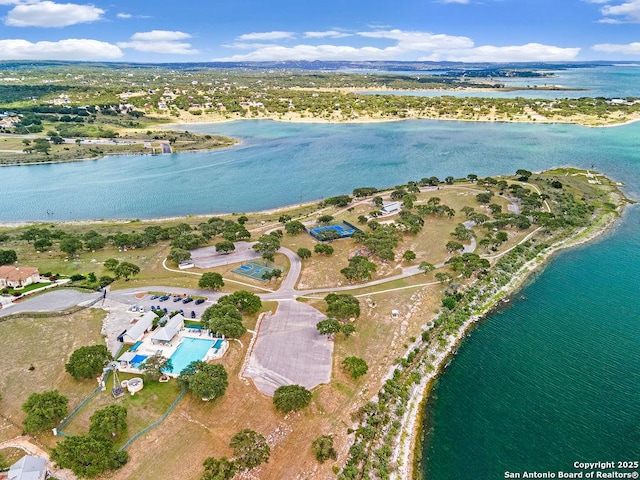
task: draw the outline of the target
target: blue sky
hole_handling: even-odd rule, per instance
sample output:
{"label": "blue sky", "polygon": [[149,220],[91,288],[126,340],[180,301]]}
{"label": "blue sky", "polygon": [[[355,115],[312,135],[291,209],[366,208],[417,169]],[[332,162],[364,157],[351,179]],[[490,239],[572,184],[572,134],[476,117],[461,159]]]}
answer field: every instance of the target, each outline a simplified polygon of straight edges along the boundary
{"label": "blue sky", "polygon": [[180,2],[163,0],[119,0],[86,2],[78,0],[0,0],[0,60],[36,59],[165,62],[295,60],[368,60],[503,61],[640,60],[640,0],[249,0],[184,0]]}

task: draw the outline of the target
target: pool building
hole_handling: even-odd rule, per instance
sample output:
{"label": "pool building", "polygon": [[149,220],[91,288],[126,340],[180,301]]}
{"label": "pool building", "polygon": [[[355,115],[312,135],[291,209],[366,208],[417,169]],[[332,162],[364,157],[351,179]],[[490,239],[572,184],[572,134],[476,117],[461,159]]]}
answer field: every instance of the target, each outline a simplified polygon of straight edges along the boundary
{"label": "pool building", "polygon": [[[205,328],[190,328],[184,324],[185,319],[180,313],[172,317],[162,317],[158,323],[159,327],[153,332],[151,324],[144,334],[138,337],[136,332],[130,336],[122,335],[125,344],[133,344],[117,360],[119,365],[118,370],[122,372],[140,374],[148,357],[158,354],[171,360],[172,370],[164,372],[170,376],[177,377],[184,368],[194,361],[208,361],[221,358],[228,348],[228,339],[211,337]],[[133,338],[138,338],[134,343],[130,342]],[[139,327],[146,327],[146,322]],[[143,320],[140,319],[136,326]]]}

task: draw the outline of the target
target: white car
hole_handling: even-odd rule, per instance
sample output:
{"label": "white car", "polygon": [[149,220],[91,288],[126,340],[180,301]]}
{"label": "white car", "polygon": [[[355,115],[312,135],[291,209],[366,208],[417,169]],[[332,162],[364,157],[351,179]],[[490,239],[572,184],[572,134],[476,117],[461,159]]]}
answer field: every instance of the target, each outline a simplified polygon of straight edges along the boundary
{"label": "white car", "polygon": [[135,304],[131,306],[130,311],[135,312],[138,310],[137,304],[136,306]]}
{"label": "white car", "polygon": [[138,308],[138,312],[140,313],[144,313],[145,310],[143,306],[141,306]]}

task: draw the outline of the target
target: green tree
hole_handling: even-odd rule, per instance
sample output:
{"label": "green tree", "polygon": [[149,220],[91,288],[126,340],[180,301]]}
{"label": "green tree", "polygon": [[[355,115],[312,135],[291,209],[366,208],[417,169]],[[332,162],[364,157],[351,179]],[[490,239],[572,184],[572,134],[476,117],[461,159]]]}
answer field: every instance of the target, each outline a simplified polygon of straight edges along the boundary
{"label": "green tree", "polygon": [[280,223],[284,225],[288,222],[292,220],[292,218],[290,215],[284,214],[285,215],[281,215],[278,220]]}
{"label": "green tree", "polygon": [[123,466],[128,460],[128,455],[126,451],[120,450],[116,450],[113,441],[99,437],[90,435],[88,436],[72,436],[66,437],[51,451],[51,458],[59,467],[71,469],[77,476],[82,477],[91,478],[109,470],[117,469]]}
{"label": "green tree", "polygon": [[115,270],[119,264],[119,261],[113,258],[108,258],[110,259],[105,260],[104,265],[105,269],[112,272],[115,272]]}
{"label": "green tree", "polygon": [[327,224],[334,220],[334,217],[330,215],[326,214],[319,217],[318,216],[317,222],[320,224]]}
{"label": "green tree", "polygon": [[488,204],[490,203],[493,196],[493,192],[483,192],[476,195],[476,200],[481,204]]}
{"label": "green tree", "polygon": [[84,378],[90,379],[102,373],[104,368],[113,358],[105,345],[94,345],[81,347],[73,352],[68,362],[65,366],[65,370],[77,380]]}
{"label": "green tree", "polygon": [[48,238],[37,238],[39,239],[35,240],[33,244],[35,251],[41,252],[44,251],[49,248],[53,245],[50,239]]}
{"label": "green tree", "polygon": [[83,246],[81,239],[75,236],[69,235],[63,238],[60,243],[60,250],[65,253],[66,253],[72,257],[74,257],[78,250],[82,250]]}
{"label": "green tree", "polygon": [[518,176],[518,180],[523,182],[527,182],[530,176],[531,177],[532,176],[532,172],[524,169],[518,169],[516,172],[516,176]]}
{"label": "green tree", "polygon": [[231,480],[237,472],[237,466],[235,462],[224,457],[219,458],[209,457],[204,462],[205,471],[200,480]]}
{"label": "green tree", "polygon": [[224,282],[223,278],[221,274],[216,272],[205,272],[199,280],[198,284],[199,288],[214,290],[214,291],[218,290],[224,286]]}
{"label": "green tree", "polygon": [[325,300],[327,304],[327,314],[328,316],[342,320],[346,320],[350,318],[359,317],[360,313],[360,307],[359,300],[354,296],[347,294],[337,294],[333,293],[326,296]]}
{"label": "green tree", "polygon": [[178,385],[183,388],[187,388],[197,397],[209,401],[214,400],[222,396],[225,392],[228,385],[228,376],[226,371],[222,365],[216,364],[210,364],[200,361],[196,361],[189,364],[180,374],[178,378]]}
{"label": "green tree", "polygon": [[334,247],[328,244],[323,243],[319,243],[314,246],[314,252],[320,255],[324,255],[328,256],[333,254],[334,252]]}
{"label": "green tree", "polygon": [[305,226],[302,222],[296,220],[294,221],[289,221],[284,225],[286,233],[290,235],[297,235],[301,233],[306,231],[306,227]]}
{"label": "green tree", "polygon": [[218,299],[218,304],[230,304],[235,306],[238,310],[244,314],[256,314],[262,307],[262,303],[259,297],[255,294],[242,290],[240,290],[229,295],[224,296]]}
{"label": "green tree", "polygon": [[361,376],[366,374],[368,370],[368,366],[365,360],[361,358],[355,356],[351,356],[345,358],[342,362],[342,366],[349,374],[353,379],[357,379]]}
{"label": "green tree", "polygon": [[165,371],[169,371],[172,370],[173,366],[171,359],[163,356],[162,354],[157,353],[148,357],[147,358],[142,365],[142,370],[145,376],[145,379],[149,381],[158,381]]}
{"label": "green tree", "polygon": [[349,260],[349,266],[344,268],[340,271],[350,282],[366,280],[371,280],[373,274],[377,268],[376,264],[370,261],[365,257],[360,255],[356,255]]}
{"label": "green tree", "polygon": [[22,409],[27,415],[23,422],[24,430],[31,435],[40,431],[54,428],[67,414],[68,399],[60,394],[57,390],[40,393],[42,394],[34,393],[29,396],[26,402],[22,405]]}
{"label": "green tree", "polygon": [[324,463],[326,460],[330,459],[337,460],[337,453],[334,447],[333,441],[333,437],[329,435],[323,435],[313,440],[311,447],[314,454],[316,458],[320,463]]}
{"label": "green tree", "polygon": [[298,385],[290,385],[286,386],[280,386],[274,391],[273,402],[277,410],[284,413],[301,410],[310,404],[312,395],[311,392],[302,386]]}
{"label": "green tree", "polygon": [[424,273],[426,274],[434,270],[435,270],[435,266],[428,262],[424,261],[419,264],[418,269]]}
{"label": "green tree", "polygon": [[114,272],[116,276],[116,278],[120,278],[124,277],[127,282],[130,276],[131,277],[136,275],[140,272],[140,268],[136,265],[132,263],[126,262],[121,262],[116,268]]}
{"label": "green tree", "polygon": [[169,254],[166,259],[178,265],[181,263],[189,261],[191,258],[191,252],[180,248],[172,247]]}
{"label": "green tree", "polygon": [[299,258],[303,259],[307,259],[311,257],[312,253],[309,249],[304,247],[300,247],[297,251],[297,254]]}
{"label": "green tree", "polygon": [[17,262],[18,258],[15,250],[0,250],[0,265],[8,265]]}
{"label": "green tree", "polygon": [[201,317],[201,321],[208,323],[209,329],[213,332],[232,338],[239,338],[247,331],[242,322],[242,315],[234,304],[224,303],[218,303],[207,308]]}
{"label": "green tree", "polygon": [[51,149],[51,145],[49,142],[46,138],[36,138],[34,141],[33,146],[33,150],[40,153],[43,153],[48,156]]}
{"label": "green tree", "polygon": [[406,250],[403,254],[403,260],[407,262],[409,262],[414,261],[417,257],[414,251],[410,250]]}
{"label": "green tree", "polygon": [[450,253],[456,252],[464,250],[464,246],[462,243],[455,241],[450,241],[445,245],[446,250]]}
{"label": "green tree", "polygon": [[272,232],[272,233],[261,236],[256,244],[254,244],[253,248],[256,252],[261,253],[263,258],[270,261],[273,261],[275,252],[280,248],[280,237],[276,234]]}
{"label": "green tree", "polygon": [[321,335],[332,335],[338,333],[342,330],[342,324],[338,320],[331,318],[327,318],[319,322],[318,322],[316,326],[318,331]]}
{"label": "green tree", "polygon": [[234,435],[231,439],[229,444],[234,453],[234,461],[237,466],[244,469],[252,469],[263,463],[267,463],[270,457],[270,448],[265,437],[261,434],[249,429],[243,429]]}
{"label": "green tree", "polygon": [[235,250],[235,244],[231,241],[225,240],[215,244],[215,248],[217,253],[227,254]]}
{"label": "green tree", "polygon": [[473,235],[472,231],[467,228],[462,224],[458,224],[455,229],[451,234],[452,236],[461,241],[465,241],[471,239]]}
{"label": "green tree", "polygon": [[111,405],[96,411],[90,418],[90,422],[89,435],[110,439],[117,437],[126,431],[127,427],[127,409],[119,405]]}

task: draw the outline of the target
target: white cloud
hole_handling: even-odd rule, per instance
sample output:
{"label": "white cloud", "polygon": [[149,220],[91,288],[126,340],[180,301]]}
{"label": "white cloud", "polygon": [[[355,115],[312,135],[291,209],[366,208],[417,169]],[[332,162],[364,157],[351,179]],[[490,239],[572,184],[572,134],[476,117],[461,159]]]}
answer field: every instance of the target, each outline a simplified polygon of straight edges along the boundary
{"label": "white cloud", "polygon": [[241,35],[236,40],[245,41],[263,41],[278,40],[283,39],[292,38],[295,34],[291,32],[279,31],[273,31],[269,32],[254,32]]}
{"label": "white cloud", "polygon": [[633,42],[628,44],[597,44],[592,47],[593,50],[601,52],[620,54],[629,55],[640,55],[640,42]]}
{"label": "white cloud", "polygon": [[190,34],[178,31],[153,30],[148,32],[140,32],[133,34],[130,42],[118,42],[118,46],[122,48],[130,48],[141,52],[186,55],[196,54],[200,52],[193,48],[191,44],[187,42],[181,42],[179,41],[191,38]]}
{"label": "white cloud", "polygon": [[574,60],[581,50],[580,48],[565,48],[535,43],[513,46],[493,46],[489,45],[476,47],[468,50],[462,50],[446,52],[445,59],[449,61],[472,62],[518,62],[547,61],[551,62],[558,61],[567,61]]}
{"label": "white cloud", "polygon": [[178,31],[154,30],[147,32],[139,32],[135,34],[130,38],[135,41],[174,41],[187,39],[192,37],[187,33]]}
{"label": "white cloud", "polygon": [[304,37],[309,38],[327,38],[325,37],[338,38],[352,36],[352,34],[342,32],[334,30],[327,31],[310,31],[304,33]]}
{"label": "white cloud", "polygon": [[0,41],[0,60],[90,60],[103,59],[108,60],[120,58],[124,55],[121,50],[116,46],[105,42],[89,39],[67,39],[54,42],[47,41],[33,42],[21,39],[6,39]]}
{"label": "white cloud", "polygon": [[5,25],[16,27],[64,27],[76,24],[83,23],[93,22],[101,19],[106,10],[90,5],[83,5],[68,3],[61,4],[46,0],[33,3],[19,3],[12,9],[8,13],[5,19]]}
{"label": "white cloud", "polygon": [[121,13],[116,14],[117,18],[124,19],[129,19],[133,17],[133,15],[128,13],[121,12]]}
{"label": "white cloud", "polygon": [[[378,29],[369,31],[357,32],[357,36],[389,44],[357,47],[346,45],[320,44],[322,45],[302,44],[290,46],[271,44],[232,43],[226,47],[253,51],[240,53],[217,59],[219,61],[251,61],[320,60],[386,60],[463,61],[472,62],[476,61],[497,62],[532,61],[564,61],[573,60],[580,53],[580,48],[566,48],[536,43],[512,46],[477,46],[470,37],[415,31],[406,31],[395,29]],[[305,34],[310,39],[323,37],[310,37]]]}
{"label": "white cloud", "polygon": [[[604,23],[640,23],[640,0],[632,0],[627,2],[615,5],[604,5],[600,10],[604,18],[599,22]],[[610,3],[609,1],[595,2],[593,0],[589,3]]]}

